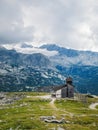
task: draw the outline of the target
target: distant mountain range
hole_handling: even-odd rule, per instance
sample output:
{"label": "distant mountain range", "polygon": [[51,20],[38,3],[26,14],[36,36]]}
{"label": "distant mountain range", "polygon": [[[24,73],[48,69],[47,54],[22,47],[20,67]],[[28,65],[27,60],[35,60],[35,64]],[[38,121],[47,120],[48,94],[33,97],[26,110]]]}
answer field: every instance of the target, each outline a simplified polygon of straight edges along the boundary
{"label": "distant mountain range", "polygon": [[[8,50],[2,47],[0,47],[0,91],[52,91],[52,87],[55,86],[60,85],[65,83],[65,78],[69,76],[72,76],[75,87],[78,91],[84,93],[89,92],[89,93],[98,95],[98,82],[97,84],[98,78],[98,54],[97,52],[85,51],[80,51],[71,49],[67,49],[62,47],[60,47],[55,44],[47,44],[37,48],[41,50],[46,50],[50,53],[54,52],[52,51],[58,52],[53,55],[44,54],[37,52],[38,53],[26,54],[20,53],[14,50]],[[21,46],[21,47],[25,49],[27,48],[31,48],[33,47],[25,44]]]}
{"label": "distant mountain range", "polygon": [[67,49],[63,47],[60,47],[54,44],[50,45],[46,44],[48,45],[44,45],[40,47],[46,49],[49,51],[56,51],[59,53],[53,57],[51,57],[51,61],[53,58],[53,63],[54,61],[57,65],[60,64],[63,66],[67,66],[71,65],[69,66],[76,65],[87,65],[94,66],[98,66],[98,54],[97,52],[85,51],[80,51],[71,49]]}

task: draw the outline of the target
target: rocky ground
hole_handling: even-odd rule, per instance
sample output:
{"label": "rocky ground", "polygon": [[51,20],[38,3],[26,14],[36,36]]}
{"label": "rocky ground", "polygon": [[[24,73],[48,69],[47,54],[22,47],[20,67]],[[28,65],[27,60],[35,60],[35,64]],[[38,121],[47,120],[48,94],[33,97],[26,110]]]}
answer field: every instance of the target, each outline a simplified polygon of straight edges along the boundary
{"label": "rocky ground", "polygon": [[9,95],[7,94],[9,93],[4,92],[0,92],[0,105],[4,105],[11,104],[18,100],[22,99],[25,95],[23,94],[14,94],[13,96]]}

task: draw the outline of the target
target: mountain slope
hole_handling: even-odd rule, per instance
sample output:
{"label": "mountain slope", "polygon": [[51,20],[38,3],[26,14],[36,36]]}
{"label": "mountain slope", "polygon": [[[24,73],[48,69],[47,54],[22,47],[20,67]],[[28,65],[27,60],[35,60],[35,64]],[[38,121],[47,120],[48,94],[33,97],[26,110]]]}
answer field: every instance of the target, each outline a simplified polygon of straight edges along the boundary
{"label": "mountain slope", "polygon": [[65,76],[65,77],[69,76],[73,77],[73,80],[75,87],[76,90],[83,93],[88,93],[89,91],[89,93],[98,95],[98,82],[97,84],[98,78],[98,66],[77,66],[77,65],[69,67],[70,68],[63,67],[58,65],[58,66],[55,67],[61,72],[61,74]]}
{"label": "mountain slope", "polygon": [[58,51],[58,52],[60,56],[65,55],[68,57],[74,57],[79,55],[78,51],[70,49],[67,49],[63,47],[60,47],[54,44],[45,44],[47,45],[43,45],[39,48],[45,48],[49,51]]}
{"label": "mountain slope", "polygon": [[[1,49],[0,52],[0,85],[1,83],[0,91],[30,91],[34,90],[37,91],[38,89],[38,87],[51,86],[61,84],[62,82],[63,75],[62,75],[54,68],[53,67],[50,61],[47,57],[42,54],[38,53],[34,54],[25,54],[17,53],[16,51],[12,50]],[[50,89],[48,88],[47,88],[48,90]]]}
{"label": "mountain slope", "polygon": [[50,51],[58,51],[58,55],[53,56],[50,58],[54,64],[59,65],[57,64],[64,66],[80,65],[87,65],[94,66],[98,66],[98,54],[97,52],[85,51],[80,51],[71,49],[67,49],[63,47],[60,47],[54,44],[49,44],[51,45],[46,44],[48,45],[44,45],[40,47],[42,48],[46,49],[45,48]]}
{"label": "mountain slope", "polygon": [[80,51],[69,49],[63,48],[56,45],[45,45],[40,47],[42,48],[40,49],[46,49],[51,52],[51,51],[55,51],[59,52],[56,55],[52,56],[48,56],[48,57],[40,53],[31,54],[27,54],[19,53],[14,50],[8,50],[4,48],[0,48],[0,85],[1,83],[0,91],[40,91],[38,90],[45,91],[50,91],[52,86],[60,85],[65,83],[65,81],[66,77],[71,76],[73,77],[74,85],[75,85],[77,90],[80,92],[84,93],[89,92],[92,94],[94,94],[98,95],[98,82],[97,84],[98,78],[98,53],[94,52],[86,51]]}
{"label": "mountain slope", "polygon": [[49,46],[48,44],[46,45],[41,46],[41,48],[45,48],[50,51],[58,51],[58,55],[56,55],[52,57],[50,57],[50,59],[54,64],[59,71],[66,77],[68,76],[72,76],[74,80],[74,85],[75,83],[76,89],[80,92],[85,93],[90,92],[90,93],[98,95],[98,82],[97,84],[98,78],[98,54],[97,52],[85,51],[79,51],[71,49],[67,49],[62,47],[60,47],[54,44],[50,44]]}

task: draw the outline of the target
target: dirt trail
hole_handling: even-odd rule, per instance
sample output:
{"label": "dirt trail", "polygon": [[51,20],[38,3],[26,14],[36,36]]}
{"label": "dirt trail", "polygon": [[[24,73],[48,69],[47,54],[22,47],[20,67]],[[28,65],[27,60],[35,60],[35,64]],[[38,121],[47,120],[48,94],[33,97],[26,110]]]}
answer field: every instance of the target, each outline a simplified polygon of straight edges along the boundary
{"label": "dirt trail", "polygon": [[[57,108],[54,103],[56,99],[56,98],[51,97],[51,95],[45,95],[41,96],[36,96],[37,98],[46,99],[50,99],[51,101],[50,100],[49,104],[53,109],[57,109]],[[27,96],[27,98],[31,98],[35,96]]]}
{"label": "dirt trail", "polygon": [[49,104],[50,104],[50,105],[53,109],[57,109],[57,108],[54,103],[56,99],[56,98],[51,97],[51,95],[45,95],[43,96],[36,96],[36,97],[44,99],[50,99],[51,100]]}
{"label": "dirt trail", "polygon": [[97,107],[98,103],[93,103],[88,107],[91,109],[96,110],[96,105]]}
{"label": "dirt trail", "polygon": [[57,109],[57,108],[54,103],[56,99],[57,98],[51,98],[51,100],[50,104],[52,108]]}
{"label": "dirt trail", "polygon": [[44,99],[50,99],[51,97],[51,95],[44,95],[42,96],[27,96],[27,98],[35,98],[33,97]]}

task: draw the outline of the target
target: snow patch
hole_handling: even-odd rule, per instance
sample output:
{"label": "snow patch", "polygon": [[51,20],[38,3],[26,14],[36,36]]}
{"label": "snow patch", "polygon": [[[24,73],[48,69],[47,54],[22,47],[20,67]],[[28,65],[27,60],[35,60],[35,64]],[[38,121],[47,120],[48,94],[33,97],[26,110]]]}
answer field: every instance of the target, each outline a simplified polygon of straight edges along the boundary
{"label": "snow patch", "polygon": [[40,75],[45,78],[50,78],[48,76],[43,73]]}
{"label": "snow patch", "polygon": [[[29,44],[27,44],[26,48],[23,48],[22,45],[24,44],[20,44],[12,45],[7,44],[2,46],[9,50],[13,49],[17,51],[18,52],[26,54],[40,53],[41,53],[45,55],[50,57],[51,56],[57,55],[59,53],[56,51],[49,51],[46,49],[40,49],[42,48],[32,46],[31,49]],[[26,44],[25,43],[25,45],[26,45]]]}
{"label": "snow patch", "polygon": [[0,74],[6,74],[8,72],[6,70],[0,69]]}

